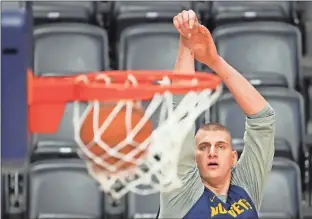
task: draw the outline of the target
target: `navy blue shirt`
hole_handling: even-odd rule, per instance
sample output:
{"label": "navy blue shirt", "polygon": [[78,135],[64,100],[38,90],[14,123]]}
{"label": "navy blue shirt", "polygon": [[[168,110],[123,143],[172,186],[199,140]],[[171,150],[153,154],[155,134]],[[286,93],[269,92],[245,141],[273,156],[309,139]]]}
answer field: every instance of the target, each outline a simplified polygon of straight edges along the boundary
{"label": "navy blue shirt", "polygon": [[229,218],[258,218],[257,211],[251,199],[245,190],[239,186],[231,185],[228,194],[227,199],[225,203],[222,201],[212,192],[209,189],[205,188],[203,194],[195,204],[184,217],[185,219],[206,218],[211,218],[216,219],[220,218],[224,219]]}

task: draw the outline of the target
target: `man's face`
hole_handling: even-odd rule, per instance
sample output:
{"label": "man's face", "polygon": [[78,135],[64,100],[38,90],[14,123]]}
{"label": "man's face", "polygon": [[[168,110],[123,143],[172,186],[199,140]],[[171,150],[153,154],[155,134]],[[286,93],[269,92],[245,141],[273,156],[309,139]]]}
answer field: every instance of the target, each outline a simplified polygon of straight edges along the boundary
{"label": "man's face", "polygon": [[225,131],[213,131],[199,130],[195,137],[196,143],[196,160],[199,171],[201,176],[204,180],[212,183],[225,180],[231,177],[231,170],[232,166],[236,164],[237,160],[237,152],[232,150],[231,142],[231,138],[229,134]]}

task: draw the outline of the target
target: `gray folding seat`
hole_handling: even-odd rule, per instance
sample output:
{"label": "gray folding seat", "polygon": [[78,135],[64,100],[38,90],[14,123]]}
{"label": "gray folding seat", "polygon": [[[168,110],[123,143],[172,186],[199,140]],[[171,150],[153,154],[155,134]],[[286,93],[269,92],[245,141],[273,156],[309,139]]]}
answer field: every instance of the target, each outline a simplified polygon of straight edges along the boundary
{"label": "gray folding seat", "polygon": [[264,195],[259,215],[261,219],[285,219],[302,218],[301,201],[302,200],[301,189],[300,170],[297,164],[291,160],[280,158],[275,158],[272,169],[272,172],[270,173],[264,189]]}
{"label": "gray folding seat", "polygon": [[83,162],[78,159],[50,159],[32,163],[29,168],[28,205],[28,218],[57,218],[61,219],[68,218],[92,218],[97,219],[103,217],[104,201],[103,194],[99,189],[98,185],[88,173]]}
{"label": "gray folding seat", "polygon": [[1,11],[6,10],[10,10],[19,8],[21,9],[25,8],[26,4],[26,2],[22,1],[2,1],[1,4]]}
{"label": "gray folding seat", "polygon": [[157,24],[145,24],[137,25],[129,27],[122,32],[119,45],[118,51],[118,55],[119,69],[126,70],[124,69],[156,70],[173,70],[175,63],[178,49],[179,35],[177,31],[174,28],[172,24],[162,23]]}
{"label": "gray folding seat", "polygon": [[[116,1],[112,6],[111,13],[111,17],[113,21],[113,25],[115,29],[117,36],[126,28],[130,26],[145,23],[156,22],[165,22],[172,23],[172,18],[179,13],[184,10],[188,10],[194,8],[200,8],[200,7],[191,1]],[[201,3],[201,8],[204,7]]]}
{"label": "gray folding seat", "polygon": [[[300,93],[290,89],[279,87],[262,87],[258,89],[274,109],[276,113],[276,123],[275,146],[276,148],[275,155],[279,157],[287,157],[296,161],[299,162],[299,158],[303,151],[306,151],[304,135],[305,137],[305,128],[304,124],[305,118],[303,104],[303,99]],[[240,153],[243,149],[243,141],[242,141],[245,129],[245,116],[244,114],[230,93],[226,92],[222,96],[218,102],[213,107],[213,120],[215,120],[226,126],[232,135],[233,141],[233,145]]]}
{"label": "gray folding seat", "polygon": [[297,9],[299,13],[300,15],[301,13],[302,20],[303,22],[310,21],[312,20],[312,13],[311,15],[312,9],[312,3],[309,1],[299,1],[297,4]]}
{"label": "gray folding seat", "polygon": [[[72,75],[82,73],[101,71],[109,69],[108,42],[106,31],[94,26],[86,24],[70,23],[60,23],[58,24],[51,24],[37,27],[34,33],[35,41],[35,52],[34,71],[36,75],[47,76],[55,76]],[[53,154],[55,155],[63,154],[68,155],[76,152],[77,147],[74,140],[72,116],[73,116],[73,107],[72,103],[68,103],[65,110],[62,120],[57,132],[52,134],[33,134],[34,155],[45,155],[49,156]],[[82,104],[82,109],[87,106]]]}
{"label": "gray folding seat", "polygon": [[34,33],[35,47],[34,54],[35,58],[33,71],[37,74],[42,75],[60,74],[61,75],[75,73],[81,73],[95,71],[107,70],[109,67],[108,44],[107,34],[106,31],[98,27],[86,24],[74,23],[56,23],[54,24],[49,24],[36,27]]}
{"label": "gray folding seat", "polygon": [[283,21],[292,21],[295,14],[295,2],[287,1],[212,1],[212,9],[211,16],[215,23],[233,22],[251,20],[265,20],[278,21],[276,20]]}
{"label": "gray folding seat", "polygon": [[301,35],[298,28],[289,24],[280,22],[242,22],[240,23],[224,25],[220,26],[213,31],[213,35],[219,54],[230,64],[251,81],[254,85],[275,86],[287,86],[293,88],[301,84],[302,78],[300,71],[301,47]]}
{"label": "gray folding seat", "polygon": [[307,115],[310,121],[311,121],[312,117],[311,118],[312,106],[312,2],[310,1],[302,1],[298,2],[300,14],[301,14],[301,20],[303,28],[302,33],[303,31],[304,38],[303,51],[304,55],[302,58],[302,73],[304,76],[305,90],[304,88],[303,92],[305,95],[305,97],[307,109],[306,108]]}
{"label": "gray folding seat", "polygon": [[128,208],[127,210],[128,214],[128,218],[150,218],[148,219],[156,218],[157,213],[159,206],[159,199],[160,201],[159,193],[144,196],[140,195],[137,195],[133,193],[129,193],[128,196]]}
{"label": "gray folding seat", "polygon": [[33,1],[33,8],[34,20],[36,24],[39,24],[53,22],[62,22],[66,21],[83,22],[92,22],[95,18],[95,2],[89,1]]}

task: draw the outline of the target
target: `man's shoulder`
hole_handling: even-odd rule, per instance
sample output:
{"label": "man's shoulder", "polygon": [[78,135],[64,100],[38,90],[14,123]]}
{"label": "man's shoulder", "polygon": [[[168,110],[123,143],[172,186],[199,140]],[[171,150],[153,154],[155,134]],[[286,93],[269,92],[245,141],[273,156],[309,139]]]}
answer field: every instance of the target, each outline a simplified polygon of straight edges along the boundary
{"label": "man's shoulder", "polygon": [[204,186],[200,178],[198,171],[194,171],[192,174],[188,174],[186,178],[182,180],[183,186],[177,189],[173,190],[169,192],[164,192],[160,193],[160,216],[168,218],[182,218],[196,203],[200,198],[204,192]]}

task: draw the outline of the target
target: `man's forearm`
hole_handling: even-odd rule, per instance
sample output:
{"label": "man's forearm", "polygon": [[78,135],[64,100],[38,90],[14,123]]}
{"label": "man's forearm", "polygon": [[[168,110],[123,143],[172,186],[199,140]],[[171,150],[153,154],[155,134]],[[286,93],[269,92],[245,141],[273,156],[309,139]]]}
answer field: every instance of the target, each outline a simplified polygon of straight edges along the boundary
{"label": "man's forearm", "polygon": [[185,73],[189,74],[191,73],[195,73],[194,59],[194,55],[192,53],[190,49],[183,45],[182,40],[181,38],[179,41],[179,45],[178,54],[176,60],[174,71],[175,72],[181,73]]}
{"label": "man's forearm", "polygon": [[250,115],[254,115],[260,112],[266,106],[267,102],[257,90],[251,85],[247,79],[246,79],[237,71],[231,66],[221,57],[214,62],[212,66],[208,66],[213,70],[214,70],[228,88],[232,94],[236,101],[244,112],[245,114]]}
{"label": "man's forearm", "polygon": [[[179,43],[179,47],[174,70],[174,73],[193,74],[195,73],[194,56],[192,53],[192,51],[184,45],[183,44],[182,40],[180,37]],[[184,95],[180,96],[174,96],[173,101],[174,108],[176,108],[180,101],[182,100],[183,96]],[[176,82],[178,81],[172,83],[178,84],[176,83],[180,83],[182,84],[186,82]]]}

